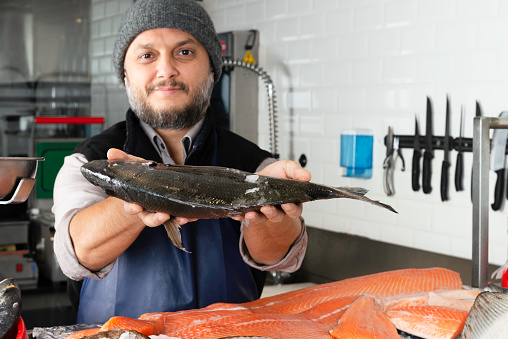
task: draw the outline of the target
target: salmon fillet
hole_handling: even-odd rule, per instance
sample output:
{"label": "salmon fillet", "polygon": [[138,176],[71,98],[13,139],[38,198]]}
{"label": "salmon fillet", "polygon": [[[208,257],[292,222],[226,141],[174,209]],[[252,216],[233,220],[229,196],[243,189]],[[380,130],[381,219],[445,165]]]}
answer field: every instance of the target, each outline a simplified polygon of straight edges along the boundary
{"label": "salmon fillet", "polygon": [[340,319],[338,325],[329,332],[334,338],[341,339],[349,339],[353,338],[360,339],[364,338],[389,339],[400,339],[396,328],[385,314],[382,306],[379,300],[369,295],[364,295],[356,300],[345,312]]}
{"label": "salmon fillet", "polygon": [[469,312],[446,307],[434,306],[416,306],[391,310],[386,313],[391,322],[400,330],[419,337],[430,339],[452,339],[462,332],[468,313]]}
{"label": "salmon fillet", "polygon": [[378,298],[399,295],[405,295],[444,289],[459,289],[463,286],[459,274],[453,271],[441,268],[431,268],[427,269],[409,269],[390,271],[333,282],[314,286],[265,298],[242,304],[253,312],[272,313],[298,313],[323,302],[341,297],[369,294]]}

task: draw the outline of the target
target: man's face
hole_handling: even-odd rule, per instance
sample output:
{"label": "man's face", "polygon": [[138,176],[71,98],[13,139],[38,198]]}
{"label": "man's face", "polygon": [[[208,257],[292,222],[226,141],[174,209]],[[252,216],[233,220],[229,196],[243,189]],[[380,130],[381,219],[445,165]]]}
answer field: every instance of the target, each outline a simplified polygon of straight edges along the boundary
{"label": "man's face", "polygon": [[155,128],[178,129],[187,129],[191,127],[203,117],[209,102],[213,85],[213,74],[207,52],[203,45],[191,35],[180,30],[164,28],[158,28],[140,33],[132,42],[127,50],[125,60],[125,83],[130,104],[133,110],[139,118]]}

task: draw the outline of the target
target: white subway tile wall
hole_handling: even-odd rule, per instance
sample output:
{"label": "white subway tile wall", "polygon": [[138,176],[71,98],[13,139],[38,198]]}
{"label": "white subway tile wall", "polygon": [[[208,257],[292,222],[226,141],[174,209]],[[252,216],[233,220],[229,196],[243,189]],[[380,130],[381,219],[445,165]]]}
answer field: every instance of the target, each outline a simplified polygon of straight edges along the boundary
{"label": "white subway tile wall", "polygon": [[[323,229],[365,236],[375,240],[470,259],[472,250],[471,153],[465,153],[464,192],[456,192],[450,176],[449,202],[441,202],[439,191],[442,151],[436,151],[433,163],[432,193],[413,192],[411,188],[411,149],[402,149],[406,162],[406,171],[402,173],[399,161],[395,175],[395,196],[387,197],[383,191],[383,174],[382,163],[385,155],[384,136],[391,125],[396,134],[411,135],[414,131],[414,116],[419,116],[421,134],[425,134],[425,104],[427,95],[432,98],[434,109],[434,132],[443,136],[446,96],[450,95],[452,108],[451,131],[453,137],[458,137],[461,105],[465,107],[465,137],[472,137],[475,100],[480,100],[485,115],[496,116],[508,107],[508,31],[508,6],[505,1],[488,0],[252,0],[205,0],[201,2],[211,15],[219,32],[254,28],[260,31],[260,56],[258,62],[272,77],[278,96],[279,132],[279,147],[282,158],[298,159],[304,153],[314,181],[330,185],[362,186],[370,190],[369,197],[391,204],[400,214],[394,214],[360,202],[344,200],[312,202],[305,205],[304,214],[308,224]],[[344,178],[340,166],[340,131],[349,128],[371,128],[374,132],[374,166],[372,180]],[[492,264],[503,264],[507,258],[507,215],[505,210],[489,213],[490,234],[489,259]],[[260,144],[266,147],[269,139],[264,95],[260,90]],[[452,152],[450,174],[454,174],[456,152]],[[495,179],[492,174],[490,188],[492,193]]]}

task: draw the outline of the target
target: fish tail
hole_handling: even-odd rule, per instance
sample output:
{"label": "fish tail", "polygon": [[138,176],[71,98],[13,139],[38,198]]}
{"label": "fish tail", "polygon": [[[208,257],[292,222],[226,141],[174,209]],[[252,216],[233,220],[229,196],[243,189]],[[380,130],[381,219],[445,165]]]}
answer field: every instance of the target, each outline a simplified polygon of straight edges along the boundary
{"label": "fish tail", "polygon": [[339,197],[352,199],[364,201],[383,208],[390,210],[391,212],[398,213],[394,208],[389,205],[380,202],[369,198],[364,195],[369,191],[360,187],[334,187],[333,189],[337,191]]}
{"label": "fish tail", "polygon": [[184,248],[182,242],[181,234],[180,230],[181,226],[177,223],[174,217],[172,217],[164,223],[164,226],[167,232],[169,238],[175,246],[179,249],[185,251],[183,252],[191,253]]}

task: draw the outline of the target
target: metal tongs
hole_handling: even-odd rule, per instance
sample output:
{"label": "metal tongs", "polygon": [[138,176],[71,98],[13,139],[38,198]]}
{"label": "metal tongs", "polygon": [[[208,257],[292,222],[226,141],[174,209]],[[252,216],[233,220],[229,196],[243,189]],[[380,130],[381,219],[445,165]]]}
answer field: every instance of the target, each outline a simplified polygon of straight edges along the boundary
{"label": "metal tongs", "polygon": [[401,170],[405,172],[405,161],[403,156],[399,147],[399,138],[393,136],[393,131],[391,127],[389,127],[386,145],[387,145],[387,155],[383,163],[384,175],[383,185],[385,193],[389,196],[395,195],[394,180],[393,176],[395,168],[395,164],[398,156],[402,162],[402,166]]}

